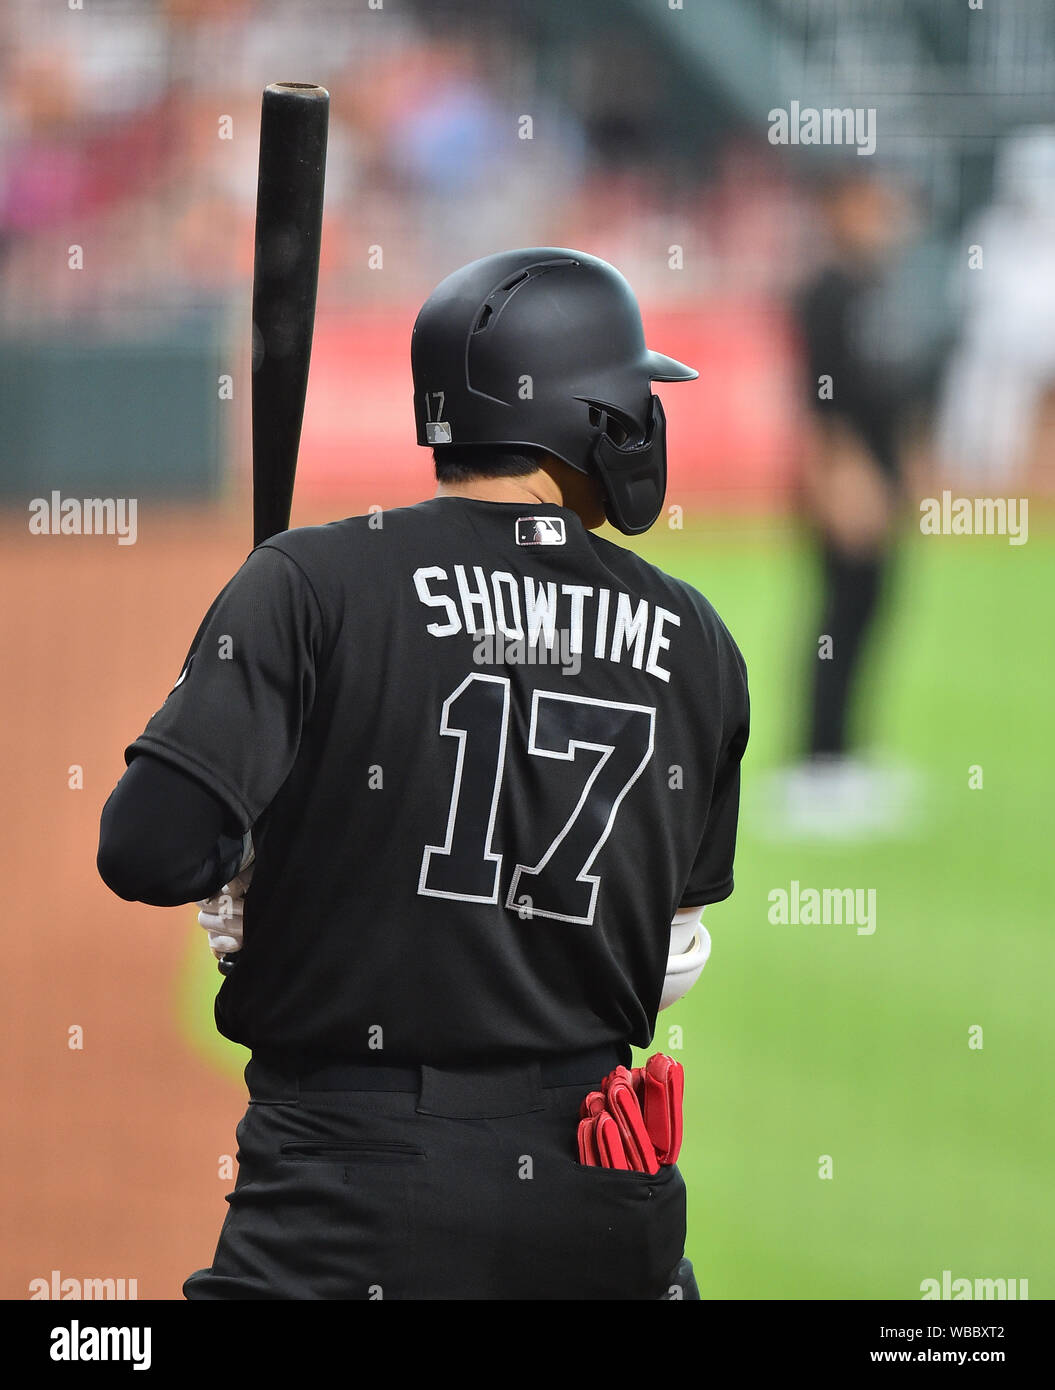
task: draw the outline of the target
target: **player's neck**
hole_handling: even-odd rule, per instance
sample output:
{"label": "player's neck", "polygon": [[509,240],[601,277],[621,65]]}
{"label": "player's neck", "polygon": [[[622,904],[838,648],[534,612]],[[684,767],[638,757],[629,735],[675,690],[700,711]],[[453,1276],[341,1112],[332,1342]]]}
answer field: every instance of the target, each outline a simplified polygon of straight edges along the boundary
{"label": "player's neck", "polygon": [[536,473],[518,477],[482,478],[459,482],[446,482],[437,484],[436,497],[461,497],[475,500],[529,504],[542,503],[563,506],[564,502],[561,490],[555,480],[543,469]]}

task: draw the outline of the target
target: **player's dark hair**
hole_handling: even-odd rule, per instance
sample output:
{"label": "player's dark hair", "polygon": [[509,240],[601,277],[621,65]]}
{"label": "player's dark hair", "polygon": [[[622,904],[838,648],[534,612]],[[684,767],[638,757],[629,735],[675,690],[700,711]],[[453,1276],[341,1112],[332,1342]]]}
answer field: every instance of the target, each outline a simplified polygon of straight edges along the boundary
{"label": "player's dark hair", "polygon": [[487,479],[525,476],[537,471],[546,452],[527,446],[504,448],[487,445],[457,447],[447,446],[433,450],[437,481],[444,483],[463,483],[476,478]]}

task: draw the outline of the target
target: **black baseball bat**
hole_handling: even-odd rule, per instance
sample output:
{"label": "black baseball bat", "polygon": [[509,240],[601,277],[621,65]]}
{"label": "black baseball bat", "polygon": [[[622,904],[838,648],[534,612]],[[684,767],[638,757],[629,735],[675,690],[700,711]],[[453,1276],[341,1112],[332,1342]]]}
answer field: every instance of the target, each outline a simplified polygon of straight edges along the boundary
{"label": "black baseball bat", "polygon": [[[252,367],[252,418],[254,546],[288,528],[304,410],[315,315],[320,254],[329,105],[329,92],[316,84],[278,83],[265,87],[262,99],[254,256]],[[224,955],[217,966],[225,976],[235,968],[238,955]]]}
{"label": "black baseball bat", "polygon": [[288,528],[308,377],[317,296],[329,106],[329,94],[321,85],[277,82],[266,87],[262,96],[253,289],[253,360],[252,401],[254,546]]}

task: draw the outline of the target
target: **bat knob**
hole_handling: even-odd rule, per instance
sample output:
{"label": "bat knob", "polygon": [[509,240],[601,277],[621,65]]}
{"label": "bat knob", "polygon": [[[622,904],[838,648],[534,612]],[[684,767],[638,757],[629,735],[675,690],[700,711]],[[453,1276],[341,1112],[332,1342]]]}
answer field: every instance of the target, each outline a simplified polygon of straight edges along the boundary
{"label": "bat knob", "polygon": [[238,963],[238,957],[226,954],[217,961],[217,967],[221,974],[228,976],[233,973]]}

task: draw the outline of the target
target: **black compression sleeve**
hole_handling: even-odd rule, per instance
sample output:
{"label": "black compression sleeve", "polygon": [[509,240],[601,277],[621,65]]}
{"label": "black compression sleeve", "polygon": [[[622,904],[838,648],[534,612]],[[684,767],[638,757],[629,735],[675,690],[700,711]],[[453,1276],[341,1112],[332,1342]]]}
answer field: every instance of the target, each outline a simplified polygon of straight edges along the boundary
{"label": "black compression sleeve", "polygon": [[96,868],[106,885],[121,898],[161,906],[176,906],[212,895],[235,874],[242,855],[242,833],[231,811],[196,779],[154,756],[143,754],[135,757],[103,808]]}

